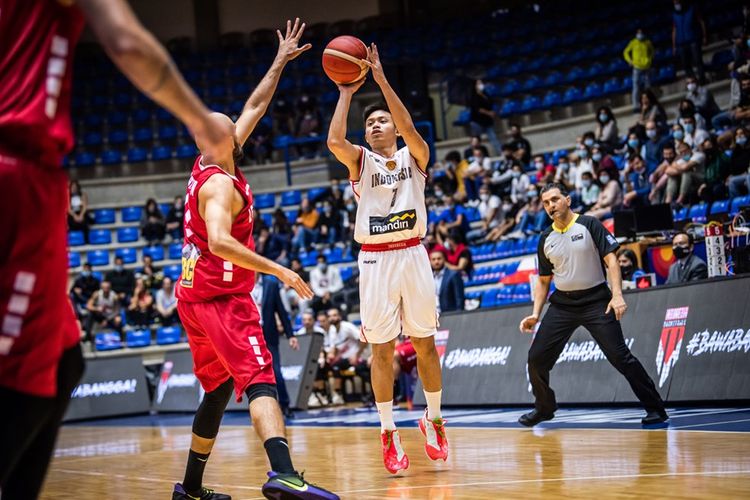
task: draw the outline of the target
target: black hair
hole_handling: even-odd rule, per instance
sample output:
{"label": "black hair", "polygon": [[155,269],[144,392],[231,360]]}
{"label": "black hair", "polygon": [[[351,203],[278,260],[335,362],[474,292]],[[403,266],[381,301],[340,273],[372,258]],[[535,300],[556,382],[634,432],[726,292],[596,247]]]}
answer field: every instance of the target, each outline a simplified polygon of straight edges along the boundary
{"label": "black hair", "polygon": [[377,102],[369,105],[364,109],[363,114],[363,122],[367,123],[367,120],[371,114],[377,111],[384,111],[390,113],[390,111],[386,103],[381,101],[382,102]]}
{"label": "black hair", "polygon": [[454,150],[452,150],[447,153],[445,157],[445,161],[454,162],[457,164],[461,162],[461,155],[458,151]]}
{"label": "black hair", "polygon": [[634,251],[629,248],[622,248],[616,253],[617,257],[624,255],[627,259],[631,261],[633,265],[637,267],[638,263],[637,257]]}
{"label": "black hair", "polygon": [[678,231],[673,235],[673,239],[678,236],[682,234],[687,236],[688,238],[689,245],[693,246],[695,241],[695,239],[693,235],[685,231]]}
{"label": "black hair", "polygon": [[323,254],[322,253],[317,256],[317,260],[323,260],[323,262],[327,263],[327,257]]}
{"label": "black hair", "polygon": [[558,189],[563,196],[568,196],[569,192],[567,188],[563,183],[555,182],[550,182],[543,186],[540,192],[540,196],[545,193],[553,189]]}

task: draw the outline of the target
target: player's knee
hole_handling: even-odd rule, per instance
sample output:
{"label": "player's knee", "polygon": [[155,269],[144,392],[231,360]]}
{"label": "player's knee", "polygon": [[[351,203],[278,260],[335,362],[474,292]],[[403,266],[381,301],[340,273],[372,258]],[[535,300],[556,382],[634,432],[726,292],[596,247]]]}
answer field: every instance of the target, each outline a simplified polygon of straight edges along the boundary
{"label": "player's knee", "polygon": [[412,337],[411,339],[414,349],[419,357],[423,357],[433,355],[437,353],[434,340],[434,337],[428,337],[422,338]]}
{"label": "player's knee", "polygon": [[248,399],[248,403],[252,403],[256,399],[260,397],[270,397],[274,399],[278,400],[278,393],[275,384],[263,383],[253,384],[247,387],[245,393]]}
{"label": "player's knee", "polygon": [[205,440],[212,440],[216,437],[227,404],[233,388],[233,379],[230,378],[214,390],[205,394],[204,398],[199,407],[193,422],[192,432],[198,437]]}
{"label": "player's knee", "polygon": [[391,363],[394,355],[395,349],[395,339],[389,342],[381,344],[372,344],[372,351],[373,357],[379,361],[384,362]]}

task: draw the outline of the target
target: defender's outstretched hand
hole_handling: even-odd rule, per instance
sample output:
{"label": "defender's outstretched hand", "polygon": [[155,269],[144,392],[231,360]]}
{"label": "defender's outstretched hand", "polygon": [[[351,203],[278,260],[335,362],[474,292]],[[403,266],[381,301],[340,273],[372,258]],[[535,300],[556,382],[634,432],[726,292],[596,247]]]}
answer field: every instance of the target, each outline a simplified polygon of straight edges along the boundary
{"label": "defender's outstretched hand", "polygon": [[298,45],[305,28],[305,23],[300,24],[300,19],[296,18],[293,27],[290,20],[287,21],[286,34],[283,36],[280,30],[276,31],[279,41],[279,47],[277,57],[283,57],[286,62],[293,60],[301,54],[311,48],[311,44],[308,43],[300,47]]}

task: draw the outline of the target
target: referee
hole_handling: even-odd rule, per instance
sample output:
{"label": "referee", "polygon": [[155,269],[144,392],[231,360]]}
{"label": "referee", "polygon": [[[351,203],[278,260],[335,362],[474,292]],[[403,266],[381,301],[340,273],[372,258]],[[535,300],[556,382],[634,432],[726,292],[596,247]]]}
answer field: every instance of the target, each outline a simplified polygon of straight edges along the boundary
{"label": "referee", "polygon": [[[554,391],[549,387],[549,374],[570,337],[579,326],[586,327],[610,363],[625,376],[635,394],[648,412],[642,420],[643,425],[663,423],[668,419],[663,402],[653,382],[641,364],[632,354],[624,341],[620,320],[627,308],[622,294],[620,269],[615,253],[619,246],[615,239],[595,217],[574,214],[570,208],[571,200],[565,186],[559,183],[549,183],[541,191],[541,199],[545,210],[554,223],[543,233],[538,246],[539,282],[534,293],[533,314],[523,319],[520,325],[521,332],[531,333],[539,320],[554,275],[556,290],[550,297],[550,305],[531,345],[528,357],[528,372],[535,399],[535,409],[519,418],[519,423],[529,427],[553,418],[557,407]],[[604,265],[610,270],[612,291],[607,287]]]}

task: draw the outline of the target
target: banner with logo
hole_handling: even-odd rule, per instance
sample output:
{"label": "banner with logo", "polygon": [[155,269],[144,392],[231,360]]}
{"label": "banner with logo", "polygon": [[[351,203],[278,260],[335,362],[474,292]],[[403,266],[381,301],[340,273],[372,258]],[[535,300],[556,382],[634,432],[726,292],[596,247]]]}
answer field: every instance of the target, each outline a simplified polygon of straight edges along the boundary
{"label": "banner with logo", "polygon": [[64,421],[141,413],[147,413],[150,407],[150,402],[146,379],[141,356],[127,356],[88,360],[83,378],[73,391]]}
{"label": "banner with logo", "polygon": [[[662,397],[668,401],[698,401],[734,399],[750,399],[750,276],[701,282],[688,285],[637,290],[625,294],[629,308],[622,322],[625,341],[654,381]],[[526,368],[527,354],[534,336],[518,332],[519,323],[531,310],[530,304],[441,316],[441,328],[450,332],[442,364],[444,405],[528,404],[533,401]],[[593,403],[638,402],[625,378],[614,369],[586,330],[580,327],[574,333],[551,372],[550,383],[560,403]],[[417,389],[414,403],[424,404],[423,392]]]}

